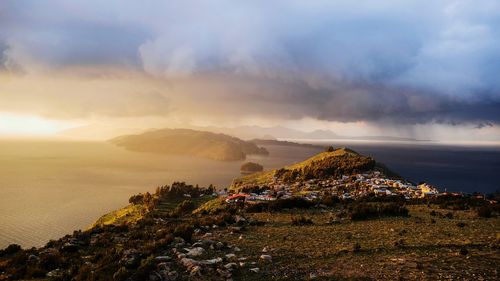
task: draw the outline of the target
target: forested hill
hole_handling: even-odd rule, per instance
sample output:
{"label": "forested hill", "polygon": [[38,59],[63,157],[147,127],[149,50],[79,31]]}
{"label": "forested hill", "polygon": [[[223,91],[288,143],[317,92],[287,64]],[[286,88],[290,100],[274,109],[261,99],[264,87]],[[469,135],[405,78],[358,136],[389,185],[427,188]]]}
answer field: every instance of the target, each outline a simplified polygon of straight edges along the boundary
{"label": "forested hill", "polygon": [[258,146],[252,142],[244,141],[238,138],[223,134],[218,134],[210,132],[185,129],[162,129],[158,130],[150,131],[141,134],[120,136],[109,141],[116,145],[132,151],[169,154],[187,155],[223,161],[240,160],[245,159],[247,154],[258,154],[267,155],[268,151],[264,148]]}

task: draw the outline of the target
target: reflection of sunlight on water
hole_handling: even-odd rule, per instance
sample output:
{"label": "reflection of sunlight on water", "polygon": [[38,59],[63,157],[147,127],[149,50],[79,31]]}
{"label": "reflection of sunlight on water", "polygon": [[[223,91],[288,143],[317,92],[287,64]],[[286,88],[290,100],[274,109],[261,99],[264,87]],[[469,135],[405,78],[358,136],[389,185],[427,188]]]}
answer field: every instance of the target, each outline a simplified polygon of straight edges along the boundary
{"label": "reflection of sunlight on water", "polygon": [[297,151],[293,154],[295,158],[290,158],[290,152],[279,148],[271,150],[273,155],[265,157],[250,156],[244,161],[220,162],[190,157],[151,154],[147,153],[129,152],[106,143],[92,142],[0,141],[0,248],[12,243],[18,243],[25,246],[40,245],[44,244],[50,239],[58,238],[77,229],[85,228],[102,214],[126,205],[130,196],[138,192],[153,191],[156,186],[170,184],[174,181],[185,181],[192,184],[208,185],[212,183],[221,188],[228,186],[234,177],[240,176],[240,167],[242,163],[251,159],[262,164],[268,169],[276,168],[305,158],[318,152],[309,150]]}

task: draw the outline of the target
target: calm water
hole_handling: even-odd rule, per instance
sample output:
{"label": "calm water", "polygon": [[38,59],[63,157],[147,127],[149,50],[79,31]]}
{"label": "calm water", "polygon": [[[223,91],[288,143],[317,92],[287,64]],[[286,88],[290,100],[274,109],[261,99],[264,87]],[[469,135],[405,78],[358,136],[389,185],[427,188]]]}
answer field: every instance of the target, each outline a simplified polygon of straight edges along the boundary
{"label": "calm water", "polygon": [[[235,177],[239,176],[239,168],[244,161],[223,162],[187,157],[130,152],[106,143],[92,142],[0,141],[0,249],[11,243],[18,243],[25,247],[43,245],[50,239],[58,238],[77,229],[84,229],[105,213],[126,205],[130,196],[139,192],[152,191],[159,185],[170,184],[174,181],[184,181],[194,184],[207,185],[211,183],[221,188],[228,186]],[[247,160],[256,161],[271,169],[302,160],[317,153],[317,150],[300,148],[293,153],[288,148],[270,147],[271,157],[248,157]]]}
{"label": "calm water", "polygon": [[[184,181],[194,184],[207,185],[211,183],[221,188],[229,185],[234,177],[239,176],[239,168],[243,161],[222,162],[186,157],[129,152],[106,143],[92,142],[0,141],[0,249],[11,243],[18,243],[25,247],[43,245],[50,239],[58,238],[77,229],[84,229],[102,214],[126,205],[129,197],[138,192],[153,191],[156,186],[170,183],[174,181]],[[497,178],[500,174],[500,148],[457,147],[428,145],[349,143],[344,141],[332,144],[339,146],[348,146],[364,154],[371,155],[408,179],[416,181],[427,180],[443,189],[451,190],[492,192],[500,187]],[[250,157],[246,160],[260,162],[267,169],[276,168],[302,160],[317,153],[320,149],[290,147],[268,146],[271,156],[267,157]]]}

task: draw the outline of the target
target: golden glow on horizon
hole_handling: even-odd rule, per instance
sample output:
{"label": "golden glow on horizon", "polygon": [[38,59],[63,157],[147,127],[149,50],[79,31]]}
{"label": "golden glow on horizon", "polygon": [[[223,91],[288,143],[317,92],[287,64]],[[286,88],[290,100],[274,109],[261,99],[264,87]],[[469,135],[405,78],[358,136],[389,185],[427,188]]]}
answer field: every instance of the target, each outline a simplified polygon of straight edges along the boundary
{"label": "golden glow on horizon", "polygon": [[57,121],[43,118],[38,116],[30,115],[24,115],[2,112],[0,112],[0,136],[51,136],[56,135],[59,131],[73,127],[77,125],[69,122]]}

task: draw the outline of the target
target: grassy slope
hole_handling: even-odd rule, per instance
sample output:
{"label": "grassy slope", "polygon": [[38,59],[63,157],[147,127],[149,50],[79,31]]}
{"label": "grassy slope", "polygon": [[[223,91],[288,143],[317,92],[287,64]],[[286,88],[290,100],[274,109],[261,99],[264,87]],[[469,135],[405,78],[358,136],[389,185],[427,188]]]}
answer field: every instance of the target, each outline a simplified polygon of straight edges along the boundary
{"label": "grassy slope", "polygon": [[[131,204],[125,207],[108,213],[99,218],[90,228],[94,227],[98,225],[110,225],[131,224],[135,223],[143,217],[148,212],[143,205],[133,205]],[[189,198],[179,198],[177,199],[162,199],[154,211],[160,214],[165,214],[173,210],[180,203]],[[208,201],[212,201],[213,197],[207,196],[196,198],[191,199],[195,205],[195,206],[199,207],[203,205]]]}
{"label": "grassy slope", "polygon": [[[477,218],[473,211],[452,211],[453,219],[432,217],[429,212],[433,209],[426,206],[409,206],[411,218],[387,218],[355,222],[345,222],[334,225],[327,224],[329,214],[318,210],[300,211],[295,212],[311,217],[315,224],[308,226],[291,226],[291,213],[263,213],[250,215],[257,220],[269,222],[262,226],[253,226],[243,233],[243,239],[239,239],[239,235],[224,234],[224,240],[239,247],[242,251],[239,256],[247,256],[249,261],[257,261],[265,246],[272,249],[269,253],[273,258],[273,264],[258,264],[262,271],[258,274],[248,274],[240,275],[234,280],[264,280],[272,275],[274,280],[306,280],[313,274],[318,276],[318,280],[396,280],[400,279],[421,280],[453,279],[468,280],[482,277],[492,280],[499,276],[498,267],[500,256],[498,249],[498,241],[500,218],[484,219]],[[362,249],[356,253],[352,251],[354,243],[359,243]],[[465,248],[469,251],[466,256],[459,253],[461,248]],[[396,241],[403,241],[403,246],[395,245]],[[459,227],[456,223],[464,223],[465,227]],[[435,209],[440,212],[448,212],[448,210]],[[437,223],[430,223],[433,218]]]}
{"label": "grassy slope", "polygon": [[133,205],[131,204],[125,207],[111,212],[104,215],[97,220],[90,228],[100,225],[117,225],[125,223],[134,223],[141,219],[147,211],[143,205]]}

